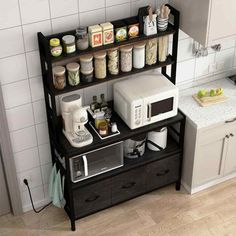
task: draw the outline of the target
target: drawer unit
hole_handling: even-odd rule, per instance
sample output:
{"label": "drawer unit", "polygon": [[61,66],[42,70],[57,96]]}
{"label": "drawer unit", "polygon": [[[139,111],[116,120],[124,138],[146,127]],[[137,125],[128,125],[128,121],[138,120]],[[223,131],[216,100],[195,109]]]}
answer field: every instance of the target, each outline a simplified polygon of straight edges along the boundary
{"label": "drawer unit", "polygon": [[107,179],[93,184],[88,185],[84,187],[76,189],[73,194],[74,194],[74,201],[75,217],[78,218],[97,211],[107,207],[111,205],[111,179]]}
{"label": "drawer unit", "polygon": [[176,156],[164,159],[147,165],[146,170],[147,175],[147,179],[146,190],[149,191],[163,186],[177,181],[179,176],[179,171],[180,159],[179,155],[176,155]]}
{"label": "drawer unit", "polygon": [[112,204],[113,204],[132,198],[145,192],[145,167],[141,167],[124,173],[116,176],[112,178]]}

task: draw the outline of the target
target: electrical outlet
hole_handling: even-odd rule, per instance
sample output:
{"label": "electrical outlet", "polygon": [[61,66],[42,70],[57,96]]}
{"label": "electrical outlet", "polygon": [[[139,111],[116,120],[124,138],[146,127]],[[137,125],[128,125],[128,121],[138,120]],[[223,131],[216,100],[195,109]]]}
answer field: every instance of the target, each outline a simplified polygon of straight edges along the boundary
{"label": "electrical outlet", "polygon": [[24,179],[27,179],[29,186],[32,182],[32,178],[31,175],[24,175],[26,176],[21,176],[20,180],[20,184],[22,187],[23,188],[27,187],[26,186],[24,182]]}
{"label": "electrical outlet", "polygon": [[211,73],[215,72],[217,68],[217,64],[215,63],[211,63],[213,64],[210,64],[208,69],[209,73]]}

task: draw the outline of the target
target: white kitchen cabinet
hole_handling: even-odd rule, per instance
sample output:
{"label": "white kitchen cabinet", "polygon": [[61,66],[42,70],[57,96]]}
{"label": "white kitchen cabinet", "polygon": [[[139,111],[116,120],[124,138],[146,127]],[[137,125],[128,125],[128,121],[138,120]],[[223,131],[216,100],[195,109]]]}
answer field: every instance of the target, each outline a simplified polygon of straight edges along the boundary
{"label": "white kitchen cabinet", "polygon": [[222,123],[208,128],[198,129],[187,119],[186,123],[184,156],[183,167],[182,182],[185,187],[190,193],[194,193],[201,190],[223,181],[228,178],[228,176],[235,173],[236,177],[236,122],[232,122]]}
{"label": "white kitchen cabinet", "polygon": [[170,4],[180,11],[180,29],[191,36],[191,37],[204,46],[208,46],[220,43],[227,38],[236,38],[236,0],[174,0],[170,0]]}

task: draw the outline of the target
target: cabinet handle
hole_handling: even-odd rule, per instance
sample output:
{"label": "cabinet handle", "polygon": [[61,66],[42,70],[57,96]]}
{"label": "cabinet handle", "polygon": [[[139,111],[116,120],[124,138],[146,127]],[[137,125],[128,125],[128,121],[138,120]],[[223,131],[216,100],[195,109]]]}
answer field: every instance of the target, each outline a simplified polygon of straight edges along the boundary
{"label": "cabinet handle", "polygon": [[101,196],[98,195],[94,195],[96,196],[93,196],[89,198],[88,198],[84,201],[87,202],[87,203],[92,202],[96,200]]}
{"label": "cabinet handle", "polygon": [[157,173],[156,176],[163,176],[167,174],[167,172],[168,174],[170,170],[168,169],[166,170],[164,170]]}
{"label": "cabinet handle", "polygon": [[230,133],[230,136],[233,137],[234,137],[234,134]]}
{"label": "cabinet handle", "polygon": [[228,139],[228,138],[231,136],[227,135],[224,137]]}
{"label": "cabinet handle", "polygon": [[134,182],[130,182],[122,186],[123,189],[127,189],[132,187],[136,185],[136,183]]}
{"label": "cabinet handle", "polygon": [[236,118],[233,118],[235,119],[225,121],[225,123],[231,123],[236,121]]}

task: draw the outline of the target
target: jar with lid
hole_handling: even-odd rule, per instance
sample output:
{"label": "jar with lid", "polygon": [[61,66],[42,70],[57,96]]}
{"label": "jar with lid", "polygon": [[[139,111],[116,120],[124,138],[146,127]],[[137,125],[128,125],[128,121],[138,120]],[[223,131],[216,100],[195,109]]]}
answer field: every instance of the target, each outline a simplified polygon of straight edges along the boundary
{"label": "jar with lid", "polygon": [[119,53],[118,48],[114,48],[110,50],[109,49],[107,53],[108,57],[108,70],[111,75],[117,75],[119,72]]}
{"label": "jar with lid", "polygon": [[81,71],[81,81],[85,83],[89,83],[93,81],[93,69],[90,71]]}
{"label": "jar with lid", "polygon": [[86,74],[91,71],[93,70],[93,56],[91,54],[87,54],[87,55],[80,56],[79,59],[80,60],[81,72]]}
{"label": "jar with lid", "polygon": [[107,136],[108,134],[108,125],[106,121],[102,121],[104,122],[100,122],[98,129],[99,130],[99,134],[102,136]]}
{"label": "jar with lid", "polygon": [[151,39],[147,41],[146,46],[146,63],[147,65],[151,65],[156,64],[157,60],[157,49],[158,39],[156,38],[152,39]]}
{"label": "jar with lid", "polygon": [[134,16],[136,17],[132,17],[125,19],[125,23],[126,23],[128,29],[127,32],[129,38],[134,38],[139,36],[139,21],[138,17]]}
{"label": "jar with lid", "polygon": [[125,22],[121,20],[119,20],[111,22],[114,27],[115,41],[118,42],[122,41],[127,40],[127,27]]}
{"label": "jar with lid", "polygon": [[114,29],[113,31],[114,26],[109,22],[107,22],[99,25],[102,27],[103,39],[103,45],[105,45],[110,44],[114,42]]}
{"label": "jar with lid", "polygon": [[104,51],[100,51],[102,52],[99,52],[95,54],[94,53],[95,62],[94,60],[95,74],[95,78],[100,79],[104,79],[106,76],[106,52]]}
{"label": "jar with lid", "polygon": [[53,68],[53,83],[55,88],[59,90],[65,89],[64,88],[66,85],[65,67],[61,66],[56,66],[54,67]]}
{"label": "jar with lid", "polygon": [[72,53],[76,51],[75,38],[75,36],[71,35],[66,35],[62,37],[64,52],[68,54]]}
{"label": "jar with lid", "polygon": [[50,47],[51,55],[55,57],[57,57],[61,55],[62,51],[62,46],[60,44],[60,40],[57,38],[54,38],[50,39]]}
{"label": "jar with lid", "polygon": [[145,65],[145,43],[141,42],[143,43],[139,43],[134,45],[133,54],[133,67],[137,69],[140,69],[144,67]]}
{"label": "jar with lid", "polygon": [[80,50],[86,50],[89,46],[89,42],[88,38],[87,29],[86,27],[80,27],[76,29],[77,45],[77,49]]}
{"label": "jar with lid", "polygon": [[97,47],[102,45],[103,44],[102,33],[102,27],[98,25],[92,25],[94,26],[90,26],[88,27],[89,37],[89,43],[91,47]]}
{"label": "jar with lid", "polygon": [[124,72],[128,72],[132,70],[132,51],[133,47],[131,46],[125,46],[127,47],[123,47],[120,49],[121,55],[121,60],[120,58],[121,64],[121,71]]}
{"label": "jar with lid", "polygon": [[79,73],[80,65],[77,63],[70,63],[66,65],[66,67],[68,74],[68,81],[69,85],[74,86],[78,85],[80,82],[80,78]]}

